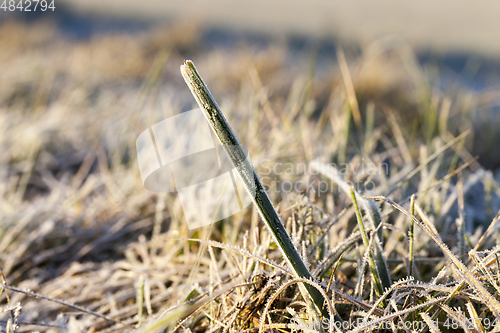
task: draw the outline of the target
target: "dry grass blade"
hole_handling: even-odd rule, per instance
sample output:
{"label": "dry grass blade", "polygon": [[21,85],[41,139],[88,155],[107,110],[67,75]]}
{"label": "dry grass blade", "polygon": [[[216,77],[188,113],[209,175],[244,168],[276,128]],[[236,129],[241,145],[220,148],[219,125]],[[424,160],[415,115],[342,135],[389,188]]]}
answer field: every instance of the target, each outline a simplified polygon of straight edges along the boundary
{"label": "dry grass blade", "polygon": [[209,240],[194,239],[190,238],[185,240],[196,242],[205,243],[211,246],[217,247],[222,249],[226,249],[233,252],[240,254],[248,258],[254,259],[266,265],[268,265],[278,269],[289,274],[293,274],[289,270],[282,266],[268,259],[262,258],[258,256],[248,252],[242,249],[237,248],[221,243]]}
{"label": "dry grass blade", "polygon": [[354,87],[345,56],[342,48],[339,48],[337,52],[337,56],[348,97],[349,102],[355,124],[360,129],[362,128],[362,124],[361,115]]}
{"label": "dry grass blade", "polygon": [[460,261],[438,237],[422,223],[400,205],[385,197],[381,196],[366,196],[369,198],[381,200],[385,201],[401,212],[409,217],[429,235],[441,249],[447,258],[455,265],[472,288],[476,290],[477,296],[481,298],[495,316],[500,317],[500,304],[493,295],[490,294],[484,286],[464,264]]}
{"label": "dry grass blade", "polygon": [[[475,251],[477,251],[484,241],[495,229],[497,223],[500,219],[500,210],[490,224],[487,229],[481,237],[473,249]],[[470,262],[471,258],[469,258],[467,262],[467,264]]]}
{"label": "dry grass blade", "polygon": [[16,292],[24,294],[35,298],[42,299],[57,303],[74,309],[106,320],[126,327],[130,327],[130,326],[120,321],[98,313],[77,305],[58,299],[50,297],[45,296],[31,291],[18,288],[10,286],[4,286],[5,289]]}
{"label": "dry grass blade", "polygon": [[358,327],[352,330],[348,331],[349,333],[353,333],[370,331],[377,328],[378,325],[385,322],[389,322],[395,318],[410,313],[415,312],[415,311],[426,307],[430,305],[441,303],[447,297],[441,297],[436,299],[429,301],[423,303],[407,309],[399,311],[395,313],[387,315],[382,316],[374,320],[370,321],[366,321]]}
{"label": "dry grass blade", "polygon": [[432,333],[441,333],[441,332],[438,326],[431,318],[427,313],[423,312],[420,315],[424,320],[428,326],[431,332]]}

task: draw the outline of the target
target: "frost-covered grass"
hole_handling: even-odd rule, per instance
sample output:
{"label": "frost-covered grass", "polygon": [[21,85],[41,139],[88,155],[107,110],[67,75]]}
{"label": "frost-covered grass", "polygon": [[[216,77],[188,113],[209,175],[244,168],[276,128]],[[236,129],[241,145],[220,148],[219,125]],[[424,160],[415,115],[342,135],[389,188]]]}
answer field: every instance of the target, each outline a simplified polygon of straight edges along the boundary
{"label": "frost-covered grass", "polygon": [[[138,35],[98,35],[87,41],[70,41],[55,36],[51,26],[24,27],[14,24],[0,25],[0,149],[0,266],[5,282],[1,297],[0,327],[4,332],[17,322],[19,332],[38,331],[154,332],[163,330],[249,332],[266,331],[291,331],[299,324],[314,330],[336,330],[335,323],[346,323],[347,328],[361,332],[379,328],[404,331],[400,324],[411,325],[417,332],[459,331],[457,324],[472,332],[494,331],[500,313],[499,296],[498,237],[499,188],[495,173],[484,169],[474,156],[478,146],[495,147],[496,133],[489,130],[500,125],[489,107],[498,96],[497,91],[473,92],[456,87],[443,92],[433,88],[430,70],[419,65],[405,46],[378,44],[355,58],[338,53],[329,64],[320,63],[315,71],[315,52],[292,57],[286,46],[278,43],[258,48],[243,43],[231,49],[206,48],[193,27],[161,29]],[[293,243],[314,280],[297,279],[254,207],[205,228],[189,231],[176,193],[151,194],[142,185],[135,154],[135,138],[148,126],[196,105],[178,70],[185,57],[192,58],[242,145],[249,150],[249,155]],[[325,296],[324,312],[332,313],[328,322],[315,309],[301,285],[308,284]],[[494,159],[496,149],[483,150]]]}

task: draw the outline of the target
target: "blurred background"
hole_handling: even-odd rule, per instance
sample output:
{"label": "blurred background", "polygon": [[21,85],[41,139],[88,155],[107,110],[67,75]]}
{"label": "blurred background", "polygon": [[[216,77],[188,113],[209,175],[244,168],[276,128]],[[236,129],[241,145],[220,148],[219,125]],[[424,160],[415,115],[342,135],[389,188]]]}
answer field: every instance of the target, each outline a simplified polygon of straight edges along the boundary
{"label": "blurred background", "polygon": [[[348,2],[315,0],[310,3],[279,1],[193,1],[160,1],[150,0],[142,2],[112,0],[104,2],[91,0],[83,2],[60,0],[57,4],[57,10],[31,12],[0,10],[0,22],[3,27],[5,41],[28,45],[31,41],[44,46],[65,44],[70,52],[113,36],[117,47],[106,50],[96,46],[92,52],[101,52],[104,58],[123,57],[105,65],[105,71],[115,71],[119,67],[124,70],[119,74],[137,78],[151,68],[153,60],[159,50],[169,50],[169,57],[192,58],[195,62],[209,51],[235,53],[244,45],[256,52],[272,48],[287,50],[284,56],[290,69],[304,72],[310,64],[310,56],[314,55],[315,75],[326,76],[338,66],[336,50],[342,46],[350,63],[364,54],[406,49],[423,69],[431,87],[444,91],[458,86],[478,92],[490,92],[498,88],[500,44],[495,42],[495,34],[500,28],[496,15],[500,10],[500,3],[488,0],[477,4],[464,0],[455,1],[447,0],[403,3],[391,0],[383,0],[375,4],[369,1],[357,0]],[[488,167],[499,166],[500,157],[480,155],[481,160]],[[75,63],[70,67],[99,72],[99,62],[89,67],[73,57]],[[481,109],[496,110],[496,100],[491,92]],[[165,70],[161,79],[167,83],[178,78],[176,71]],[[381,72],[376,85],[387,85],[391,74]],[[477,153],[493,148],[476,142]],[[483,119],[481,111],[476,121],[491,123]],[[138,47],[137,40],[147,43],[147,47]],[[6,50],[10,45],[5,43],[3,49],[12,56],[12,52]],[[19,28],[14,32],[8,28],[14,25]],[[8,67],[6,58],[2,67]],[[134,63],[135,55],[140,62]],[[122,62],[127,57],[130,63]],[[87,54],[95,59],[97,55]]]}
{"label": "blurred background", "polygon": [[[207,288],[206,273],[187,279],[194,259],[188,255],[191,243],[171,243],[171,237],[201,237],[201,233],[188,231],[177,195],[151,193],[143,187],[136,159],[135,140],[142,131],[161,120],[196,106],[178,70],[184,59],[192,59],[251,157],[257,172],[263,172],[263,163],[307,163],[320,156],[333,163],[359,163],[364,159],[390,165],[390,173],[369,178],[377,184],[372,194],[387,194],[393,185],[392,199],[401,202],[414,192],[424,191],[419,200],[437,226],[447,244],[456,245],[457,175],[440,181],[463,164],[467,236],[474,242],[499,209],[500,153],[500,43],[496,34],[500,29],[500,2],[491,0],[383,1],[271,1],[189,0],[184,1],[54,0],[55,10],[28,12],[0,8],[0,225],[0,267],[8,284],[78,304],[136,326],[185,299],[184,287]],[[11,293],[10,304],[22,302],[21,322],[44,323],[50,326],[22,325],[20,331],[45,330],[67,327],[89,330],[123,331],[124,327],[91,315],[75,314],[60,304]],[[217,225],[212,238],[239,246],[248,224],[260,225],[252,208]],[[336,192],[318,199],[318,207],[334,215],[345,208],[350,199]],[[454,147],[421,169],[417,176],[399,186],[404,174],[446,145]],[[137,315],[136,294],[138,280],[148,284],[151,298],[143,314]],[[273,202],[283,208],[291,203],[268,183]],[[311,175],[278,175],[271,177],[298,181]],[[429,256],[436,251],[422,243],[419,256]],[[346,174],[346,181],[364,180],[366,175]],[[347,231],[332,229],[332,244]],[[438,192],[425,192],[437,181],[444,185]],[[293,195],[311,196],[306,187]],[[469,133],[464,141],[453,141],[462,133]],[[421,271],[434,274],[434,264]],[[9,317],[6,311],[1,319],[4,324]],[[8,299],[2,294],[2,306]]]}
{"label": "blurred background", "polygon": [[358,0],[346,2],[314,0],[306,4],[295,1],[240,1],[218,0],[210,2],[194,0],[180,2],[148,0],[141,2],[112,0],[104,3],[96,0],[81,2],[62,0],[58,2],[74,14],[89,15],[140,22],[161,23],[169,23],[181,21],[198,21],[204,29],[217,29],[227,32],[250,32],[270,36],[297,36],[354,43],[365,46],[379,38],[391,35],[401,36],[419,52],[430,52],[443,55],[447,53],[476,53],[496,58],[500,51],[500,47],[494,40],[500,24],[496,18],[500,6],[497,2],[489,0],[477,4],[462,0],[456,1],[446,0],[437,2],[428,0],[402,3],[394,0],[385,0],[375,3],[363,0]]}

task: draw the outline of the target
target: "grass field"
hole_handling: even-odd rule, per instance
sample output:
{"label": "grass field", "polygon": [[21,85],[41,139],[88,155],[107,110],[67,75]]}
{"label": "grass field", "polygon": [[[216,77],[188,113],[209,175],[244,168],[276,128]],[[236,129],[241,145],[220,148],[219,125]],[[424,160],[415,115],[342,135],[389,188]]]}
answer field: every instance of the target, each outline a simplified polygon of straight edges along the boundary
{"label": "grass field", "polygon": [[[457,85],[438,90],[436,68],[420,65],[405,42],[385,38],[353,57],[338,48],[329,61],[319,63],[314,47],[296,55],[283,40],[256,46],[243,40],[230,49],[214,48],[203,42],[196,27],[187,24],[129,35],[117,33],[99,34],[87,40],[65,40],[51,24],[23,25],[11,22],[0,25],[0,197],[0,265],[3,285],[0,301],[0,327],[3,332],[155,332],[160,331],[222,332],[292,331],[297,324],[319,331],[338,328],[314,324],[370,321],[346,328],[363,332],[376,329],[406,331],[397,325],[409,322],[417,332],[493,332],[500,317],[498,250],[500,235],[497,225],[500,207],[498,135],[498,90],[471,91]],[[309,282],[328,296],[323,315],[312,305],[300,279],[295,278],[254,207],[204,228],[188,230],[177,193],[151,193],[143,187],[136,158],[135,140],[142,131],[161,120],[196,106],[178,68],[187,57],[193,60],[243,146],[247,148],[252,161],[293,242],[315,279]],[[330,321],[325,321],[326,310],[330,310]]]}

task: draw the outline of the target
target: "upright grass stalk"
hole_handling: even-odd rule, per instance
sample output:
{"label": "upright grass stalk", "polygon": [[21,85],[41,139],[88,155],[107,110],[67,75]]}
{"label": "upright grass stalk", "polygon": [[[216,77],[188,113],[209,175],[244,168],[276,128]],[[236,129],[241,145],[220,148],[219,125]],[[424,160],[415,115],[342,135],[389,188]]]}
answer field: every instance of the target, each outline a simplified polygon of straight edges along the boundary
{"label": "upright grass stalk", "polygon": [[[410,219],[409,238],[409,276],[413,276],[414,251],[414,223],[413,219]],[[411,197],[410,210],[410,214],[415,217],[415,197],[414,193]]]}
{"label": "upright grass stalk", "polygon": [[[456,267],[456,271],[459,272],[465,283],[469,284],[469,286],[475,290],[476,294],[496,317],[500,317],[500,303],[496,298],[496,297],[489,292],[481,281],[470,269],[465,266],[463,262],[452,253],[448,247],[440,238],[436,233],[398,204],[384,196],[363,196],[366,198],[382,200],[388,203],[411,219],[427,233],[431,238],[441,249],[444,254]],[[461,287],[461,283],[454,289],[458,291]],[[450,299],[454,295],[449,295],[446,300]]]}
{"label": "upright grass stalk", "polygon": [[[409,277],[413,277],[414,254],[414,222],[412,218],[410,218],[409,239]],[[410,206],[410,214],[415,217],[415,195],[414,193],[411,197]],[[412,313],[412,317],[413,323],[415,320],[415,313]],[[413,303],[414,302],[414,298],[412,297],[411,299]],[[429,325],[427,321],[425,322]]]}
{"label": "upright grass stalk", "polygon": [[[365,247],[368,252],[369,263],[370,269],[375,287],[375,291],[378,297],[381,297],[383,293],[382,283],[380,282],[378,270],[373,256],[371,251],[370,244],[362,218],[361,214],[354,191],[351,188],[351,195],[355,209],[358,226],[360,230],[363,241]],[[384,307],[386,302],[383,302]]]}
{"label": "upright grass stalk", "polygon": [[[364,209],[369,222],[374,229],[378,231],[372,241],[373,257],[378,271],[377,273],[382,285],[382,289],[390,288],[392,284],[389,272],[380,241],[382,238],[382,228],[378,228],[382,222],[382,219],[380,211],[375,202],[366,199],[354,191],[354,193],[357,199],[356,203]],[[349,183],[345,181],[339,171],[334,168],[330,165],[322,163],[318,161],[314,161],[309,164],[310,168],[334,181],[347,195],[351,195],[351,190],[353,190]]]}
{"label": "upright grass stalk", "polygon": [[[312,277],[293,244],[278,214],[274,208],[253,166],[249,163],[243,149],[203,80],[197,71],[192,61],[187,60],[180,68],[183,77],[197,102],[233,164],[247,191],[250,195],[260,215],[273,235],[281,251],[284,255],[289,265],[293,270],[297,277],[304,278],[312,280]],[[318,310],[321,311],[323,307],[324,299],[320,292],[307,284],[304,284]]]}

